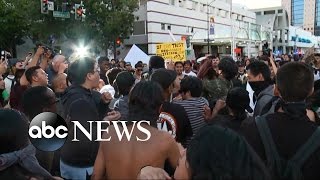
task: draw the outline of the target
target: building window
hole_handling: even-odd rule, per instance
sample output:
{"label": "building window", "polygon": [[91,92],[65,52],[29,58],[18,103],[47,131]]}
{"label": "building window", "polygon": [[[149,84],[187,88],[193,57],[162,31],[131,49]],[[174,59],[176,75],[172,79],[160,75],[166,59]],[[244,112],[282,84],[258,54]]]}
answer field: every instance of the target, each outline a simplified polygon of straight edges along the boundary
{"label": "building window", "polygon": [[204,12],[204,10],[206,6],[206,4],[202,4],[201,6],[200,4],[200,11],[203,12]]}
{"label": "building window", "polygon": [[226,17],[226,11],[222,10],[220,10],[220,13],[219,13],[221,17]]}
{"label": "building window", "polygon": [[146,34],[146,22],[144,21],[136,21],[134,22],[133,31],[133,35],[141,35]]}
{"label": "building window", "polygon": [[191,33],[195,32],[194,31],[194,28],[192,26],[191,28]]}
{"label": "building window", "polygon": [[173,6],[175,5],[175,0],[170,0],[170,5],[174,5]]}
{"label": "building window", "polygon": [[283,10],[281,9],[277,11],[279,12],[277,13],[283,13]]}
{"label": "building window", "polygon": [[264,11],[264,14],[267,15],[275,14],[275,11],[273,10],[269,11]]}
{"label": "building window", "polygon": [[165,30],[165,24],[163,23],[161,23],[161,30]]}
{"label": "building window", "polygon": [[179,7],[184,7],[185,1],[186,0],[179,0]]}
{"label": "building window", "polygon": [[[304,15],[304,0],[293,0],[295,1],[291,1],[291,15],[292,25],[295,26],[301,26],[303,25]],[[318,3],[319,0],[317,0]]]}
{"label": "building window", "polygon": [[315,7],[316,5],[315,12],[315,18],[314,31],[314,35],[316,36],[320,36],[320,0],[316,0]]}
{"label": "building window", "polygon": [[309,31],[309,28],[306,29]]}
{"label": "building window", "polygon": [[261,12],[256,12],[256,15],[261,15]]}
{"label": "building window", "polygon": [[168,25],[167,28],[169,30],[171,30],[171,25]]}

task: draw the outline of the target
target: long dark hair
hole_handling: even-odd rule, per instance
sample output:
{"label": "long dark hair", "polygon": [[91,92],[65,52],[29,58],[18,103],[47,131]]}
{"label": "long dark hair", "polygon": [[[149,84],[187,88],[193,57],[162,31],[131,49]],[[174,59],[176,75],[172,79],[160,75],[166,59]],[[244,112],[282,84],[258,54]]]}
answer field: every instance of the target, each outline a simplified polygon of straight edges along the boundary
{"label": "long dark hair", "polygon": [[159,111],[160,107],[164,101],[164,97],[162,96],[163,92],[163,90],[159,84],[155,82],[151,81],[142,81],[135,85],[135,86],[132,90],[129,95],[129,113],[128,120],[131,121],[136,121],[145,120],[150,121],[151,125],[156,128],[156,122],[159,116]]}

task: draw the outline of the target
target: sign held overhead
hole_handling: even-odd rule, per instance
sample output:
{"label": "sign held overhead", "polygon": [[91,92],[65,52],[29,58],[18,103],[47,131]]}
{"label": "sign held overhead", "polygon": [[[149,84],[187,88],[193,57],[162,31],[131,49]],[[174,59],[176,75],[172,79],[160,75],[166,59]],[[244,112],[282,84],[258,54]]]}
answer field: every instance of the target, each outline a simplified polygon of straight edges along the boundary
{"label": "sign held overhead", "polygon": [[171,60],[175,62],[178,61],[185,61],[186,59],[185,43],[183,42],[176,42],[172,43],[167,43],[157,44],[156,47],[156,55],[160,56],[167,60]]}

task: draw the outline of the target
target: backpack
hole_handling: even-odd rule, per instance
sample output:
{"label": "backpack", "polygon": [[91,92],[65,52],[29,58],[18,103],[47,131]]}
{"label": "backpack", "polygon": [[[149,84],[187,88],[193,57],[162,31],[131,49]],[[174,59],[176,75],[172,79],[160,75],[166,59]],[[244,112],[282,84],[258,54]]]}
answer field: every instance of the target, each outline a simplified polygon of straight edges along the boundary
{"label": "backpack", "polygon": [[293,180],[299,180],[304,179],[301,169],[305,162],[320,146],[320,126],[316,130],[304,145],[297,150],[296,154],[292,158],[287,161],[280,157],[278,153],[269,128],[266,120],[266,116],[259,116],[255,118],[256,124],[263,144],[266,156],[267,162],[267,166],[273,174],[275,179],[284,180],[288,179]]}

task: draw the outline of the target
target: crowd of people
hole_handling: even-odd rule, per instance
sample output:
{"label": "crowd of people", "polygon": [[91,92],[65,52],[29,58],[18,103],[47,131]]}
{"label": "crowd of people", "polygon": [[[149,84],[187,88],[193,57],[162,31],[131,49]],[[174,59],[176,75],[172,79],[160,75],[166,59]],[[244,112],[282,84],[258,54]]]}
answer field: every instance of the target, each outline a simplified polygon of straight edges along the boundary
{"label": "crowd of people", "polygon": [[[5,60],[1,61],[0,68],[0,143],[0,179],[159,179],[307,179],[320,179],[320,127],[320,75],[320,54],[312,54],[302,59],[291,59],[286,56],[280,59],[265,55],[250,59],[246,57],[236,61],[229,57],[219,57],[219,55],[205,55],[194,61],[174,62],[165,60],[159,56],[151,56],[148,64],[139,61],[134,66],[122,60],[110,60],[106,57],[93,58],[89,56],[78,56],[67,58],[62,55],[54,55],[40,46],[34,54],[8,67]],[[76,134],[79,142],[68,138],[62,148],[54,152],[44,152],[37,149],[30,143],[28,132],[29,125],[33,118],[43,112],[54,112],[64,118],[69,128],[69,134]],[[142,126],[151,133],[151,138],[147,141],[128,140],[92,141],[70,124],[74,120],[79,122],[85,129],[90,129],[88,121],[128,121],[130,132],[135,136],[142,136],[141,132],[133,128],[132,121],[150,121]],[[101,136],[106,137],[118,134],[111,125],[109,131]],[[97,127],[92,127],[93,138],[97,136]]]}

